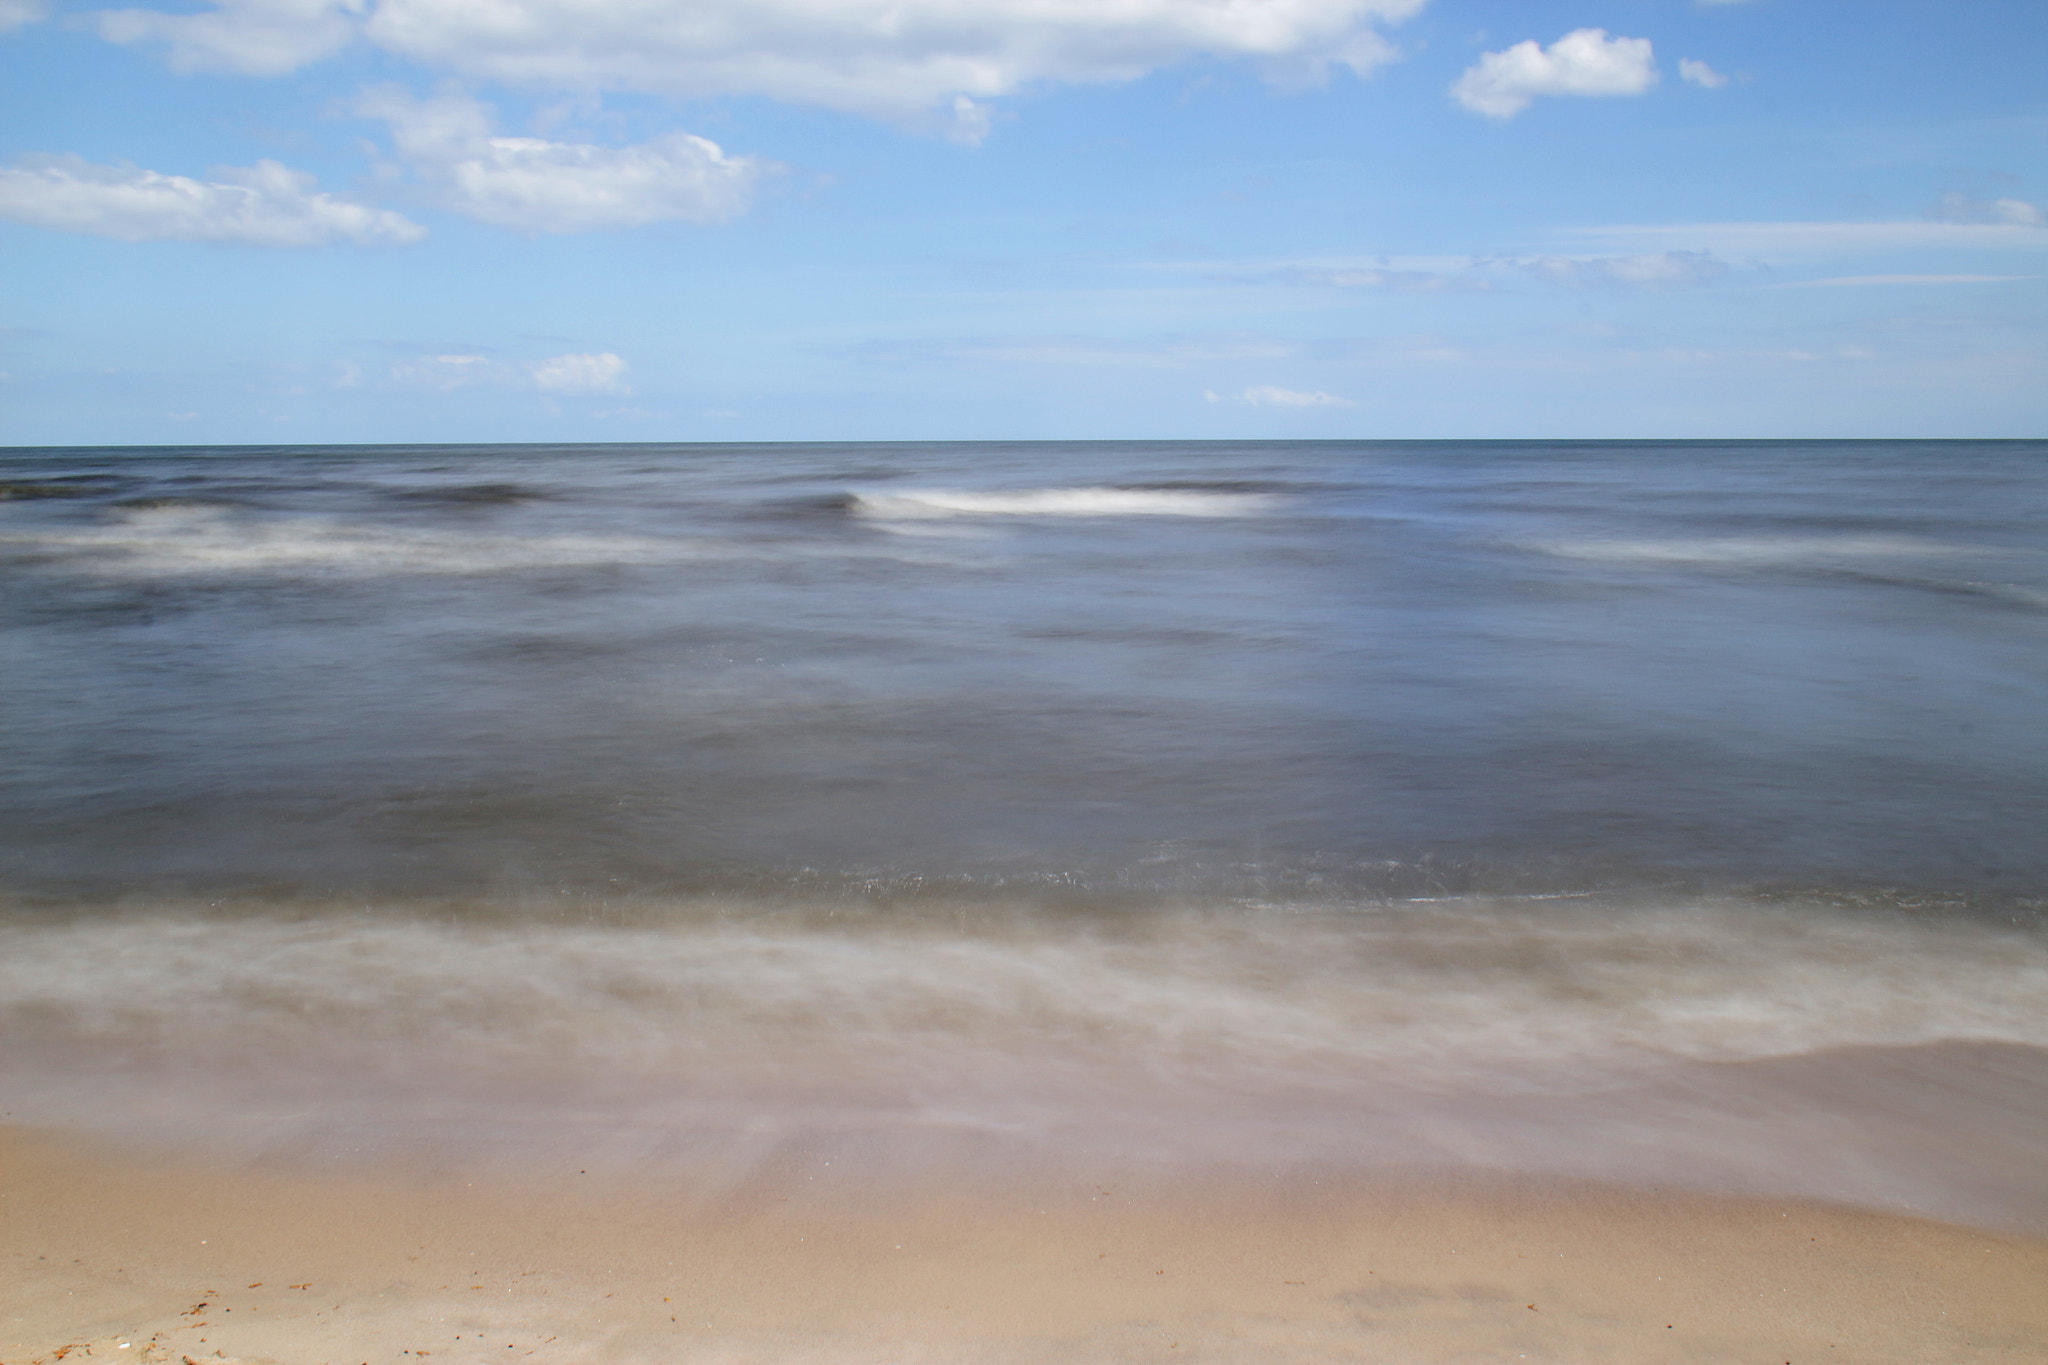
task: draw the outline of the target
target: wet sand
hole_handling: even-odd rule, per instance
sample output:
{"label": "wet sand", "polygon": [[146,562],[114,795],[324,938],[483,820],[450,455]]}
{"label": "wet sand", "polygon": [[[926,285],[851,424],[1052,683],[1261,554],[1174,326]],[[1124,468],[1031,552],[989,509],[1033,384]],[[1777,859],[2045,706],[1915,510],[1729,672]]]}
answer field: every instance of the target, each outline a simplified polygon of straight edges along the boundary
{"label": "wet sand", "polygon": [[0,1136],[0,1360],[276,1361],[291,1365],[537,1360],[566,1362],[1505,1361],[2035,1362],[2048,1356],[2048,1240],[1803,1201],[1722,1197],[1524,1177],[1355,1178],[1317,1170],[963,1179],[961,1173],[880,1184],[797,1143],[740,1181],[714,1185],[612,1170],[501,1171],[297,1164],[172,1155],[57,1131],[13,1129]]}

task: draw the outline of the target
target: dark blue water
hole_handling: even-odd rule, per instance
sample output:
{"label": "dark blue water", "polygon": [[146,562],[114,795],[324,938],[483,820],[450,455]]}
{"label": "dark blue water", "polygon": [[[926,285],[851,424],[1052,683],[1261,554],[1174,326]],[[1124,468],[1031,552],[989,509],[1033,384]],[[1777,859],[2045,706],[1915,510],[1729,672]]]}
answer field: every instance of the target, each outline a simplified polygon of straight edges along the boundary
{"label": "dark blue water", "polygon": [[[15,1117],[211,1114],[230,1101],[336,1132],[378,1121],[625,1124],[643,1132],[884,1121],[1012,1134],[1117,1123],[1254,1150],[1471,1156],[1645,1170],[1773,1172],[1792,1188],[1826,1192],[1857,1166],[1753,1094],[1744,1113],[1806,1145],[1730,1136],[1660,1092],[1593,1135],[1472,1118],[1472,1096],[1584,1096],[1688,1066],[1832,1056],[1853,1048],[2048,1048],[2048,442],[1748,443],[1183,443],[7,450],[0,464],[0,1100]],[[2039,1107],[2007,1113],[1981,1167],[2038,1170]],[[2017,1104],[2040,1088],[1980,1067],[1974,1093]],[[1834,1134],[1878,1132],[1905,1110],[1880,1095]]]}

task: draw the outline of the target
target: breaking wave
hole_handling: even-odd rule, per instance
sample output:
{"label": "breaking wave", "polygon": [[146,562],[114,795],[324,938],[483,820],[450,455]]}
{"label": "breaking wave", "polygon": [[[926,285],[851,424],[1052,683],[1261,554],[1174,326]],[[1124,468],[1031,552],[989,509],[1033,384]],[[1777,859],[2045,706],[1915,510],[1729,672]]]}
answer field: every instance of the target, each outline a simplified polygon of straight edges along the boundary
{"label": "breaking wave", "polygon": [[697,541],[640,536],[491,536],[451,530],[364,525],[324,518],[260,519],[237,515],[232,507],[188,501],[160,501],[121,510],[110,524],[0,535],[0,553],[117,578],[150,578],[259,573],[281,576],[465,575],[518,570],[677,563],[713,553]]}

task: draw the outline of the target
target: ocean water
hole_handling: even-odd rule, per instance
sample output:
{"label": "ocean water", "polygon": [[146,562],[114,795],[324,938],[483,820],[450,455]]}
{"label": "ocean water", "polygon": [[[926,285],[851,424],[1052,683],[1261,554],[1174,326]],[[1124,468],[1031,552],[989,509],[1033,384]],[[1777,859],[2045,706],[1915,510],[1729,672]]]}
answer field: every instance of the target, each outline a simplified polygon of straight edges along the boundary
{"label": "ocean water", "polygon": [[[649,1154],[764,1150],[819,1131],[1243,1160],[1486,1165],[1774,1188],[1973,1215],[2048,1194],[2041,1056],[2048,1022],[2048,442],[1178,443],[13,449],[0,453],[0,1101],[9,1118],[171,1133],[236,1132],[329,1151],[434,1139]],[[1821,1104],[1800,1065],[1862,1057],[1854,1091]]]}

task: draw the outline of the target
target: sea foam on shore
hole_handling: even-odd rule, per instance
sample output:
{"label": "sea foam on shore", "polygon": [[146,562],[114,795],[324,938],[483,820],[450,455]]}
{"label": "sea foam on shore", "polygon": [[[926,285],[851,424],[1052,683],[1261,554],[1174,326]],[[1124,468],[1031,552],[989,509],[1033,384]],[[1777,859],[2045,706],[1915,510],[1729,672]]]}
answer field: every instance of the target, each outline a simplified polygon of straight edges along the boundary
{"label": "sea foam on shore", "polygon": [[1801,902],[1597,899],[1062,911],[1040,905],[664,902],[599,920],[531,907],[170,908],[17,917],[0,928],[0,1072],[11,1118],[204,1151],[374,1163],[398,1158],[521,1169],[567,1162],[718,1182],[798,1145],[865,1163],[879,1179],[932,1166],[1057,1172],[1077,1150],[1127,1170],[1491,1171],[1661,1183],[1707,1192],[1814,1197],[2026,1230],[2048,1227],[2048,942],[2036,926]]}

